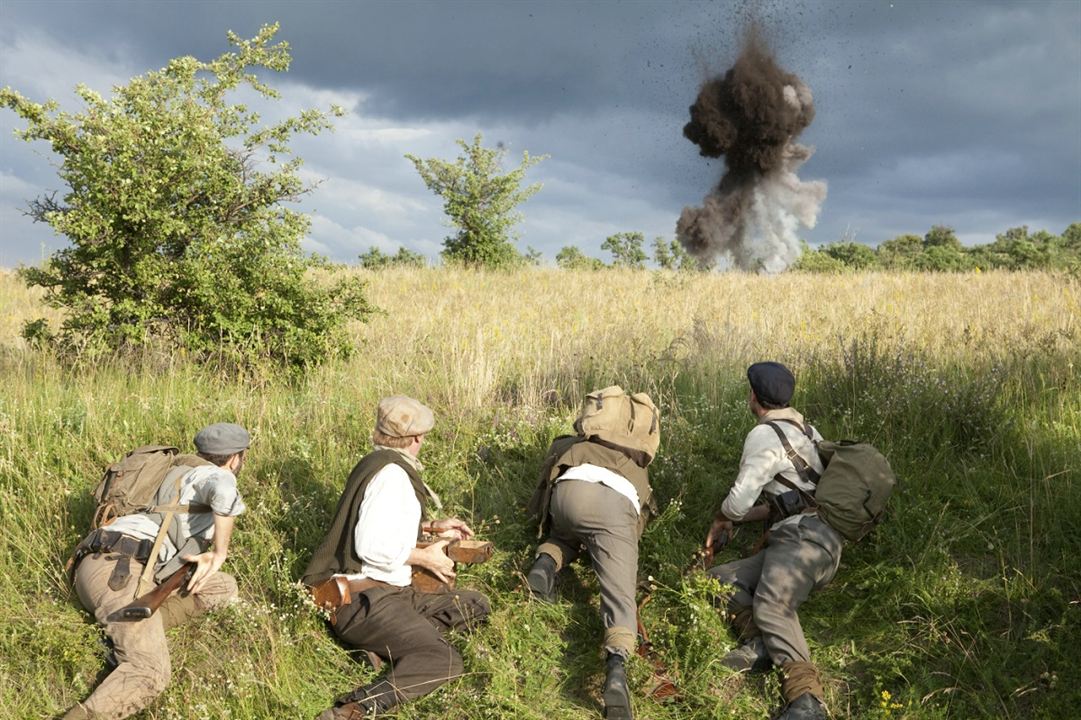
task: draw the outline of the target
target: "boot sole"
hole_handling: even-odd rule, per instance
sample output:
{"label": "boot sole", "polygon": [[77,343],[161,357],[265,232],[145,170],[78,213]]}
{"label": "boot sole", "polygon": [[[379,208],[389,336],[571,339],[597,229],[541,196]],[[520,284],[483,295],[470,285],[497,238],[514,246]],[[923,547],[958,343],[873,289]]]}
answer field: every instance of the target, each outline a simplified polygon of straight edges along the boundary
{"label": "boot sole", "polygon": [[629,698],[622,693],[610,691],[605,693],[604,697],[605,709],[604,717],[608,720],[634,720],[629,703]]}

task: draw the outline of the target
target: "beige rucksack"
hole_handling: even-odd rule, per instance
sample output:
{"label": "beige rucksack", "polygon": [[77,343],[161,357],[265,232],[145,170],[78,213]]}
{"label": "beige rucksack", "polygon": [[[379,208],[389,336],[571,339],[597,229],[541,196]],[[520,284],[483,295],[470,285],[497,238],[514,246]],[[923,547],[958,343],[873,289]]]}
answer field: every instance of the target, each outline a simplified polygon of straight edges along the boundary
{"label": "beige rucksack", "polygon": [[653,460],[659,447],[660,440],[659,411],[647,393],[628,394],[620,386],[611,386],[589,393],[586,397],[580,414],[574,424],[576,433],[589,439],[598,439],[608,444],[642,453],[647,464]]}

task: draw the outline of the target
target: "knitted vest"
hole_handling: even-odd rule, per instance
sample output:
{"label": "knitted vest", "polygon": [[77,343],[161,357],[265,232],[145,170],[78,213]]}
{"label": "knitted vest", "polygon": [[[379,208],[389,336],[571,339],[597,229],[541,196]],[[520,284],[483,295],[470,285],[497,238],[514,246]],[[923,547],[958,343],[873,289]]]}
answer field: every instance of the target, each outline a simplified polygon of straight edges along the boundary
{"label": "knitted vest", "polygon": [[302,583],[311,586],[317,585],[336,573],[353,574],[361,572],[361,560],[356,553],[354,545],[354,530],[366,489],[374,476],[387,465],[395,463],[404,469],[408,476],[421,508],[421,524],[426,520],[425,502],[428,498],[428,493],[417,471],[398,453],[392,450],[377,450],[364,457],[352,470],[338,504],[325,539],[315,552],[302,577]]}
{"label": "knitted vest", "polygon": [[658,510],[649,481],[647,470],[640,466],[619,450],[589,441],[580,436],[560,436],[555,439],[550,447],[541,471],[538,487],[529,505],[529,510],[540,518],[538,537],[543,537],[547,529],[550,498],[554,481],[570,468],[587,463],[607,469],[620,475],[629,481],[636,490],[641,505],[638,530],[640,536],[651,516],[657,514]]}

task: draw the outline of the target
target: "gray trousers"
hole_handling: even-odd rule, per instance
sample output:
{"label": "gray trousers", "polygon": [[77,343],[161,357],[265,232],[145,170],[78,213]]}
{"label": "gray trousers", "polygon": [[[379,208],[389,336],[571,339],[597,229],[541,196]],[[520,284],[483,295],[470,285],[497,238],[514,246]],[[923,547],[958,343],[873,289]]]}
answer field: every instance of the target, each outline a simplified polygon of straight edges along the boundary
{"label": "gray trousers", "polygon": [[753,556],[714,567],[708,573],[724,583],[732,584],[737,589],[729,602],[729,609],[734,615],[749,607],[753,608],[753,618],[774,664],[779,667],[790,661],[810,662],[810,653],[797,613],[800,606],[808,597],[811,591],[823,588],[834,576],[840,563],[843,541],[841,536],[815,515],[806,515],[797,522],[783,525],[771,532],[767,546]]}
{"label": "gray trousers", "polygon": [[538,554],[546,553],[554,557],[558,570],[577,558],[584,546],[590,557],[600,585],[602,621],[606,629],[604,644],[606,650],[626,656],[633,653],[637,644],[637,606],[635,600],[638,557],[638,515],[630,501],[614,490],[599,483],[575,480],[566,480],[558,482],[553,490],[550,505],[551,526],[548,538],[538,549]]}

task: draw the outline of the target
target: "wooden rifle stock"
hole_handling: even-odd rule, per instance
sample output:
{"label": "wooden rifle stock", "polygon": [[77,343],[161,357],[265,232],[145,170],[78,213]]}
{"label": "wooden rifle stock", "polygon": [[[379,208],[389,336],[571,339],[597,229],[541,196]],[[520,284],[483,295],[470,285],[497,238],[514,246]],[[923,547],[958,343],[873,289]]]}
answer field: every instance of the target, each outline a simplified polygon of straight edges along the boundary
{"label": "wooden rifle stock", "polygon": [[136,621],[151,617],[171,593],[180,588],[182,595],[187,593],[187,584],[197,568],[197,563],[187,562],[176,571],[153,589],[113,613],[110,619],[122,621]]}
{"label": "wooden rifle stock", "polygon": [[[445,548],[446,553],[454,563],[477,564],[489,560],[494,552],[494,546],[490,541],[472,540],[455,540],[450,541]],[[414,566],[413,570],[411,584],[418,591],[431,593],[447,591],[454,588],[454,581],[446,583],[424,568]],[[418,541],[416,547],[422,549],[441,540],[435,537],[425,537]]]}

